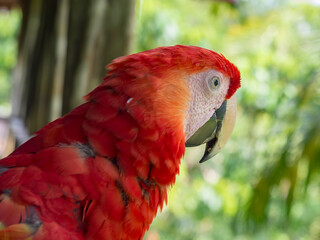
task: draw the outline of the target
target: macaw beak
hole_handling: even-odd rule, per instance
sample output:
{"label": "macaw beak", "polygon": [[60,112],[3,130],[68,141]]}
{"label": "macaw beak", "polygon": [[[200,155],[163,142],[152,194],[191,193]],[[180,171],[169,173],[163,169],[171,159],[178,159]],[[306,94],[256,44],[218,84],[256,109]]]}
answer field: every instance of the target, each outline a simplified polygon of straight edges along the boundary
{"label": "macaw beak", "polygon": [[202,144],[206,143],[206,148],[203,156],[200,161],[200,163],[204,162],[208,160],[217,154],[225,145],[229,139],[232,133],[235,124],[237,108],[236,97],[234,96],[229,99],[230,100],[225,100],[220,107],[210,119],[189,138],[186,143],[186,147],[191,147],[198,146]]}

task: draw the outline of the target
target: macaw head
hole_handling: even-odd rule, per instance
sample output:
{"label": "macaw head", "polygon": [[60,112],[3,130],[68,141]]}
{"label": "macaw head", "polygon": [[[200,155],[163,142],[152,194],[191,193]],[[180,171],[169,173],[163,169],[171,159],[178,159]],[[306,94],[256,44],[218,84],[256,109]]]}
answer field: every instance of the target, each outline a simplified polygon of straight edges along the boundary
{"label": "macaw head", "polygon": [[240,74],[238,69],[221,54],[199,47],[178,45],[170,47],[163,47],[119,58],[107,66],[108,72],[106,84],[123,92],[129,97],[127,104],[127,110],[143,128],[151,128],[151,123],[155,123],[164,132],[168,132],[172,129],[178,129],[183,135],[185,146],[190,147],[206,144],[206,149],[203,157],[200,162],[203,162],[213,156],[225,145],[231,134],[235,122],[236,112],[236,99],[233,95],[240,86]]}
{"label": "macaw head", "polygon": [[187,112],[188,117],[185,122],[186,146],[189,147],[198,146],[205,143],[206,145],[205,152],[199,163],[206,161],[211,158],[221,150],[229,139],[234,127],[236,117],[237,107],[236,98],[234,94],[236,90],[240,87],[240,73],[236,67],[221,55],[212,52],[207,50],[204,54],[207,58],[203,57],[207,62],[207,66],[203,69],[192,74],[187,79],[191,94],[191,98]]}

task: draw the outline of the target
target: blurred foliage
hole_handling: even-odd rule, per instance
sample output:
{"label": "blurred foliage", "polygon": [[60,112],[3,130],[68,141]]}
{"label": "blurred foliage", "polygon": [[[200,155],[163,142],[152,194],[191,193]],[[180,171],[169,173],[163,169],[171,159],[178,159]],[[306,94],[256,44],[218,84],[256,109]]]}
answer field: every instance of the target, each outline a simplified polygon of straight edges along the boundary
{"label": "blurred foliage", "polygon": [[217,1],[195,0],[164,0],[160,1],[140,1],[137,7],[137,52],[159,46],[179,44],[194,45],[209,48],[222,53],[239,67],[242,74],[242,87],[237,94],[239,111],[237,122],[232,138],[223,151],[209,162],[199,165],[197,161],[201,154],[201,149],[189,149],[183,162],[181,172],[176,184],[170,193],[167,206],[154,222],[145,239],[149,240],[166,239],[240,239],[320,239],[320,109],[320,7],[305,1],[281,1],[255,0],[238,1],[234,4]]}
{"label": "blurred foliage", "polygon": [[16,10],[10,11],[0,9],[0,71],[0,108],[1,114],[9,115],[10,111],[10,102],[11,80],[11,73],[12,69],[15,64],[17,56],[18,37],[17,37],[21,19],[21,15],[20,11]]}

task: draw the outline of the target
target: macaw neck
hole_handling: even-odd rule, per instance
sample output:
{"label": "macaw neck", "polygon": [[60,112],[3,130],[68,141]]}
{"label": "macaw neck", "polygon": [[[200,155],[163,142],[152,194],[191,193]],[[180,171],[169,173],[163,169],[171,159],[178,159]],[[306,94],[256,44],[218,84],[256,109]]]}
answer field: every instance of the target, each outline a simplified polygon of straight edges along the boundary
{"label": "macaw neck", "polygon": [[117,143],[117,147],[120,151],[117,158],[120,169],[123,169],[124,174],[136,176],[146,182],[152,182],[165,187],[172,185],[175,181],[176,176],[179,172],[179,167],[182,156],[183,157],[185,150],[184,134],[183,129],[178,130],[178,129],[169,131],[160,127],[146,128],[143,126],[139,126],[137,136],[132,142],[128,141],[122,141]]}
{"label": "macaw neck", "polygon": [[[86,126],[92,125],[90,121],[95,120],[95,124],[94,128],[105,129],[103,136],[94,134],[88,134],[90,144],[103,156],[107,156],[115,161],[123,175],[136,177],[143,182],[156,184],[162,187],[166,187],[171,185],[175,182],[175,178],[179,171],[179,164],[185,150],[184,119],[190,98],[189,90],[186,83],[185,76],[181,73],[168,76],[147,74],[137,76],[130,72],[118,72],[111,74],[112,70],[103,83],[89,94],[86,99],[90,101],[92,111],[90,110],[88,116],[91,120],[86,122]],[[97,122],[101,122],[102,126],[97,126]],[[102,139],[99,143],[95,140],[98,138]]]}
{"label": "macaw neck", "polygon": [[170,132],[162,135],[159,140],[155,145],[154,157],[151,153],[150,159],[152,163],[152,167],[150,177],[160,184],[165,185],[170,185],[174,184],[176,176],[179,172],[179,167],[182,156],[183,157],[185,150],[184,134],[177,132]]}
{"label": "macaw neck", "polygon": [[[158,209],[162,209],[163,205],[167,202],[167,189],[174,184],[179,170],[180,161],[184,154],[185,150],[185,145],[183,128],[174,130],[171,128],[162,128],[159,126],[152,126],[156,122],[148,122],[148,127],[143,124],[138,126],[138,132],[136,137],[131,141],[124,140],[116,144],[119,151],[116,158],[120,173],[121,179],[129,179],[121,182],[122,195],[131,201],[127,207],[128,210],[127,215],[131,214],[130,208],[138,209],[138,211],[142,211],[141,217],[133,224],[142,226],[140,234],[142,239],[143,234],[149,227],[154,217],[156,216]],[[138,182],[139,188],[135,191],[134,185],[129,184],[129,180],[133,182]],[[132,191],[125,186],[133,186]],[[139,238],[131,238],[134,239],[141,239]]]}
{"label": "macaw neck", "polygon": [[[117,148],[121,151],[117,157],[120,167],[127,169],[129,174],[137,174],[140,179],[150,179],[162,185],[172,185],[175,181],[175,177],[179,170],[180,161],[184,153],[185,148],[184,120],[190,97],[189,91],[185,77],[182,73],[168,76],[158,76],[149,74],[145,75],[141,78],[134,78],[126,72],[120,72],[116,77],[110,76],[102,85],[102,87],[107,87],[117,99],[121,99],[119,108],[122,109],[119,119],[126,119],[125,122],[133,122],[131,132],[137,132],[127,139],[117,143]],[[131,163],[130,167],[127,163]]]}

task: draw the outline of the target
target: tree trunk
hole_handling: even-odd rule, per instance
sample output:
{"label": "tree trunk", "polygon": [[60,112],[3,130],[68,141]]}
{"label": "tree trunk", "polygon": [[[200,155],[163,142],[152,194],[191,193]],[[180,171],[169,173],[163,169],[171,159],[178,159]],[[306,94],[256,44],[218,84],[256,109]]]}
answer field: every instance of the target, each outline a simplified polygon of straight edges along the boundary
{"label": "tree trunk", "polygon": [[82,101],[82,97],[97,85],[105,75],[105,65],[116,57],[130,53],[132,44],[135,0],[94,0],[88,1],[66,0],[49,1],[43,0],[25,0],[23,6],[23,17],[22,30],[20,38],[18,61],[14,71],[13,102],[13,115],[25,119],[27,127],[32,133],[47,123],[68,112]]}

